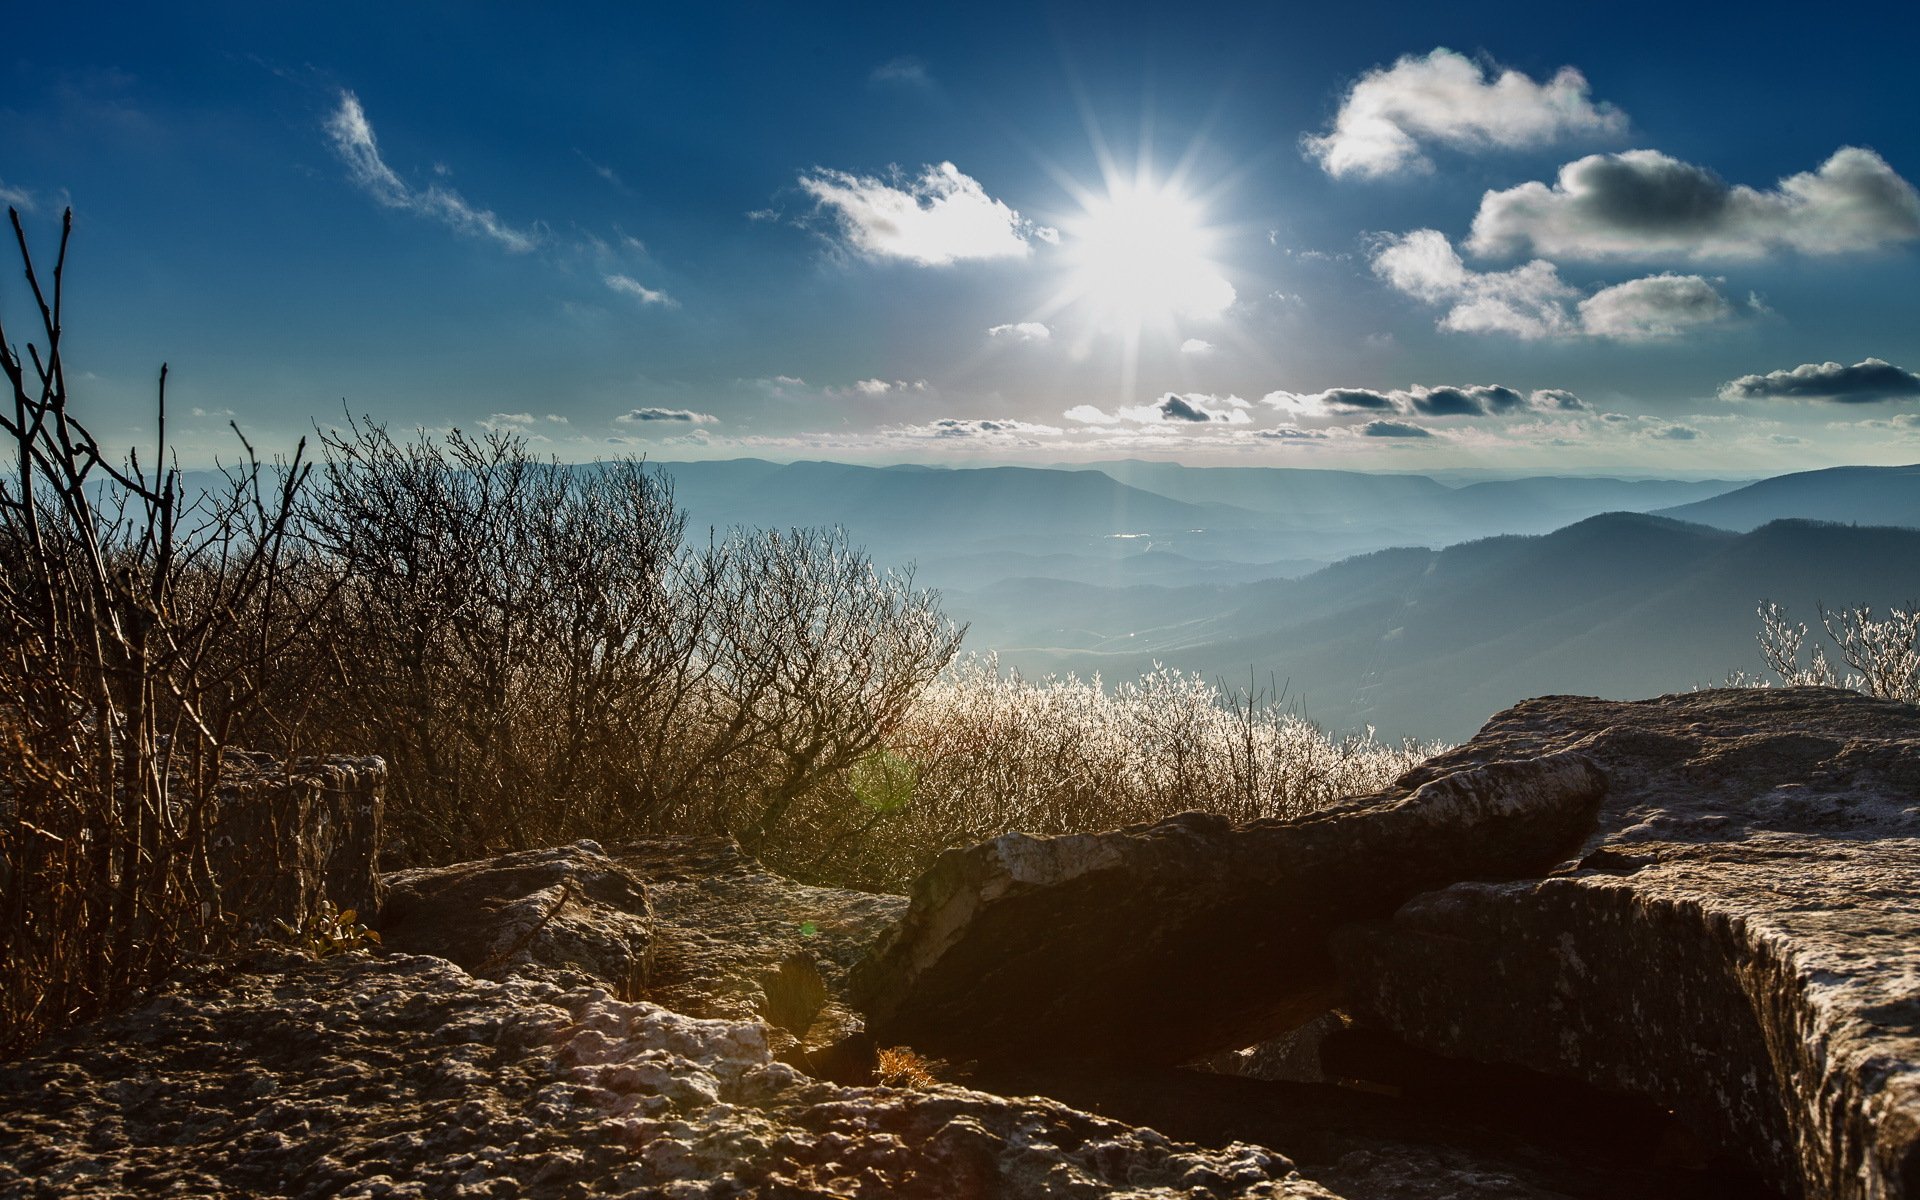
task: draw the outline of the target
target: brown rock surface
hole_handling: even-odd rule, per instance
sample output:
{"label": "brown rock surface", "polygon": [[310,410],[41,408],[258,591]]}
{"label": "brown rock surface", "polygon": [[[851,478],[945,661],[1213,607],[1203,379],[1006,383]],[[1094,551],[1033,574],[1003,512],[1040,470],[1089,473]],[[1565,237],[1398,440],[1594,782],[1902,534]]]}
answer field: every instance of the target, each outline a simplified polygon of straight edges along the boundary
{"label": "brown rock surface", "polygon": [[1324,1012],[1338,992],[1325,938],[1335,925],[1389,914],[1410,896],[1453,881],[1539,875],[1573,850],[1590,831],[1605,785],[1598,771],[1577,753],[1522,762],[1482,763],[1348,803],[1295,822],[1258,821],[1239,826],[1197,812],[1105,834],[1042,838],[1014,834],[945,855],[916,883],[910,909],[852,972],[851,989],[876,1041],[957,1057],[1119,1058],[1168,1064],[1253,1043]]}
{"label": "brown rock surface", "polygon": [[1042,1099],[1008,1099],[951,1087],[911,1091],[818,1084],[771,1057],[762,1024],[690,1018],[655,1005],[533,979],[477,980],[438,957],[349,955],[320,964],[265,952],[236,967],[194,975],[141,1009],[48,1044],[25,1061],[0,1067],[0,1197],[403,1197],[840,1197],[946,1200],[951,1197],[1233,1197],[1331,1200],[1276,1153],[1244,1144],[1205,1150]]}
{"label": "brown rock surface", "polygon": [[540,976],[559,982],[599,982],[623,997],[635,997],[648,982],[653,936],[653,920],[645,886],[640,877],[608,856],[597,843],[582,840],[563,847],[516,853],[479,861],[393,873],[385,878],[386,900],[378,918],[381,935],[389,949],[446,958],[479,977]]}
{"label": "brown rock surface", "polygon": [[1573,751],[1591,757],[1609,776],[1611,795],[1578,870],[1528,882],[1459,884],[1415,899],[1389,920],[1340,935],[1338,955],[1360,1015],[1418,1047],[1458,1058],[1511,1063],[1642,1096],[1669,1106],[1720,1150],[1745,1158],[1789,1196],[1920,1198],[1920,710],[1832,689],[1713,690],[1632,703],[1548,696],[1499,714],[1473,741],[1417,769],[1404,781],[1413,785],[1480,764]]}

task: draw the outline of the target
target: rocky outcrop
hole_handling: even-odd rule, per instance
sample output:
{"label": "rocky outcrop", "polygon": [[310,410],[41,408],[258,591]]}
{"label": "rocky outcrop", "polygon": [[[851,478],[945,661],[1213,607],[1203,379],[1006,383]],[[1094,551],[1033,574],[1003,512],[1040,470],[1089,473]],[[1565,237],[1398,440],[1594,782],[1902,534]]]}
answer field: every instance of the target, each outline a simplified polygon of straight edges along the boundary
{"label": "rocky outcrop", "polygon": [[640,877],[607,855],[597,843],[583,840],[564,847],[519,853],[451,866],[396,872],[386,878],[387,897],[379,917],[380,934],[390,949],[447,958],[480,978],[539,977],[562,983],[599,983],[623,998],[634,998],[648,985],[654,930],[646,886]]}
{"label": "rocky outcrop", "polygon": [[1041,838],[1015,834],[945,855],[916,884],[909,911],[853,970],[850,985],[876,1042],[967,1058],[1115,1058],[1170,1064],[1256,1042],[1324,1012],[1338,996],[1326,935],[1338,925],[1388,914],[1414,894],[1458,880],[1539,875],[1576,848],[1592,828],[1605,783],[1589,759],[1562,752],[1523,762],[1478,762],[1293,822],[1258,821],[1239,826],[1196,812],[1107,834]]}
{"label": "rocky outcrop", "polygon": [[[607,851],[620,865],[646,881],[654,915],[653,963],[644,998],[694,1016],[744,1020],[762,1017],[769,982],[792,957],[805,956],[823,977],[829,998],[806,1035],[803,1049],[821,1050],[861,1028],[859,1019],[845,1004],[847,971],[875,937],[907,908],[903,897],[807,886],[771,873],[726,836],[657,838],[614,845]],[[776,1048],[787,1049],[786,1033],[774,1030]]]}
{"label": "rocky outcrop", "polygon": [[214,875],[225,886],[224,905],[230,911],[251,914],[258,934],[270,931],[274,917],[296,924],[328,900],[337,908],[373,912],[383,899],[378,867],[387,769],[382,759],[335,756],[298,759],[289,764],[268,753],[229,750],[224,759],[207,856]]}
{"label": "rocky outcrop", "polygon": [[1472,741],[1409,774],[1413,786],[1510,759],[1579,753],[1601,766],[1612,787],[1599,827],[1575,869],[1543,880],[1461,884],[1417,898],[1387,921],[1343,931],[1335,943],[1357,1015],[1416,1047],[1454,1057],[1517,1065],[1649,1098],[1672,1109],[1714,1146],[1749,1162],[1789,1196],[1920,1198],[1920,710],[1832,689],[1706,691],[1632,704],[1549,696],[1501,713]]}
{"label": "rocky outcrop", "polygon": [[321,964],[264,952],[241,964],[195,974],[144,1007],[47,1045],[29,1059],[0,1068],[0,1196],[400,1197],[404,1196],[705,1198],[826,1196],[928,1200],[975,1196],[1250,1197],[1331,1200],[1279,1155],[1247,1144],[1204,1149],[1038,1099],[1007,1099],[949,1086],[910,1091],[819,1084],[771,1057],[762,1024],[690,1018],[655,1005],[521,977],[483,982],[438,957],[348,955]]}

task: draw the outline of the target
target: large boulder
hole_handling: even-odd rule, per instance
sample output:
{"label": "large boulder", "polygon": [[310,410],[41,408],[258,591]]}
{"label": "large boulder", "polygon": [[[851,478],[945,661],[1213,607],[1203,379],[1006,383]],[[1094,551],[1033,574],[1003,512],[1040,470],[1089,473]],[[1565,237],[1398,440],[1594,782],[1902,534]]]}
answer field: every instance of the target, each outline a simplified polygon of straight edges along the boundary
{"label": "large boulder", "polygon": [[1404,781],[1415,785],[1517,758],[1578,753],[1601,765],[1612,791],[1576,872],[1519,882],[1459,884],[1415,899],[1387,921],[1343,931],[1335,942],[1350,999],[1360,1018],[1427,1052],[1530,1068],[1641,1096],[1673,1109],[1718,1149],[1745,1159],[1789,1196],[1920,1198],[1920,710],[1833,689],[1713,690],[1630,704],[1556,696],[1526,702],[1494,718],[1473,741],[1418,768]]}
{"label": "large boulder", "polygon": [[1477,763],[1291,822],[1257,821],[1242,825],[1196,813],[1109,833],[1046,838],[1014,834],[945,855],[916,883],[909,910],[852,972],[851,988],[875,1041],[964,1058],[1114,1058],[1169,1064],[1251,1044],[1324,1012],[1338,995],[1326,935],[1338,924],[1389,914],[1410,896],[1454,881],[1539,875],[1572,852],[1591,831],[1605,782],[1588,758],[1565,752],[1524,762]]}
{"label": "large boulder", "polygon": [[379,932],[389,949],[447,958],[476,976],[495,979],[517,976],[550,979],[557,982],[594,981],[625,997],[638,996],[649,980],[654,933],[653,918],[644,881],[590,840],[449,866],[397,872],[385,877],[386,899],[379,916]]}

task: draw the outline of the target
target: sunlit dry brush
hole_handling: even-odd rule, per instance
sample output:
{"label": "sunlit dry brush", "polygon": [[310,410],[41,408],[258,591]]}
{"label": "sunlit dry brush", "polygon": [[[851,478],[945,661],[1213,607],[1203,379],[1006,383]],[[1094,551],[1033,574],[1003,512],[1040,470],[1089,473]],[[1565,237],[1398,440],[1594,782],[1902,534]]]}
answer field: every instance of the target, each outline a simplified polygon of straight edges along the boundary
{"label": "sunlit dry brush", "polygon": [[807,810],[813,844],[771,846],[771,860],[787,870],[883,889],[901,890],[943,850],[1015,831],[1046,835],[1108,829],[1190,810],[1215,812],[1237,820],[1304,815],[1346,796],[1379,789],[1438,748],[1409,742],[1392,745],[1364,735],[1331,736],[1268,693],[1229,692],[1199,676],[1162,668],[1107,690],[1098,679],[1050,676],[1035,682],[1001,671],[993,654],[960,660],[922,695],[883,750],[868,756],[833,789],[823,789]]}

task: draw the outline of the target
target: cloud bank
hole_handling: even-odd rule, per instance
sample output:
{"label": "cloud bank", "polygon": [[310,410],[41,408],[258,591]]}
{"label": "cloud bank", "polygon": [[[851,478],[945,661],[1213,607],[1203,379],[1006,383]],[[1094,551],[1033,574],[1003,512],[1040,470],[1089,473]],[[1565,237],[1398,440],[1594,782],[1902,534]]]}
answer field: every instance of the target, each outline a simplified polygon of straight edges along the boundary
{"label": "cloud bank", "polygon": [[1439,386],[1386,390],[1345,387],[1314,393],[1272,392],[1261,398],[1264,404],[1298,417],[1323,418],[1360,414],[1442,417],[1459,416],[1506,416],[1529,412],[1558,412],[1581,411],[1588,407],[1577,395],[1561,389],[1539,390],[1526,394],[1502,385]]}
{"label": "cloud bank", "polygon": [[616,418],[617,422],[625,424],[647,424],[660,422],[699,425],[718,423],[718,418],[710,414],[681,409],[673,409],[653,407],[643,407],[634,409]]}
{"label": "cloud bank", "polygon": [[1437,48],[1425,56],[1404,55],[1390,67],[1372,69],[1350,87],[1328,133],[1303,139],[1304,151],[1330,175],[1376,178],[1401,172],[1431,170],[1432,163],[1421,150],[1421,143],[1437,143],[1461,149],[1517,149],[1549,144],[1569,137],[1617,135],[1626,129],[1626,116],[1615,107],[1592,101],[1587,80],[1575,67],[1564,67],[1543,84],[1520,72],[1480,63],[1447,48]]}

